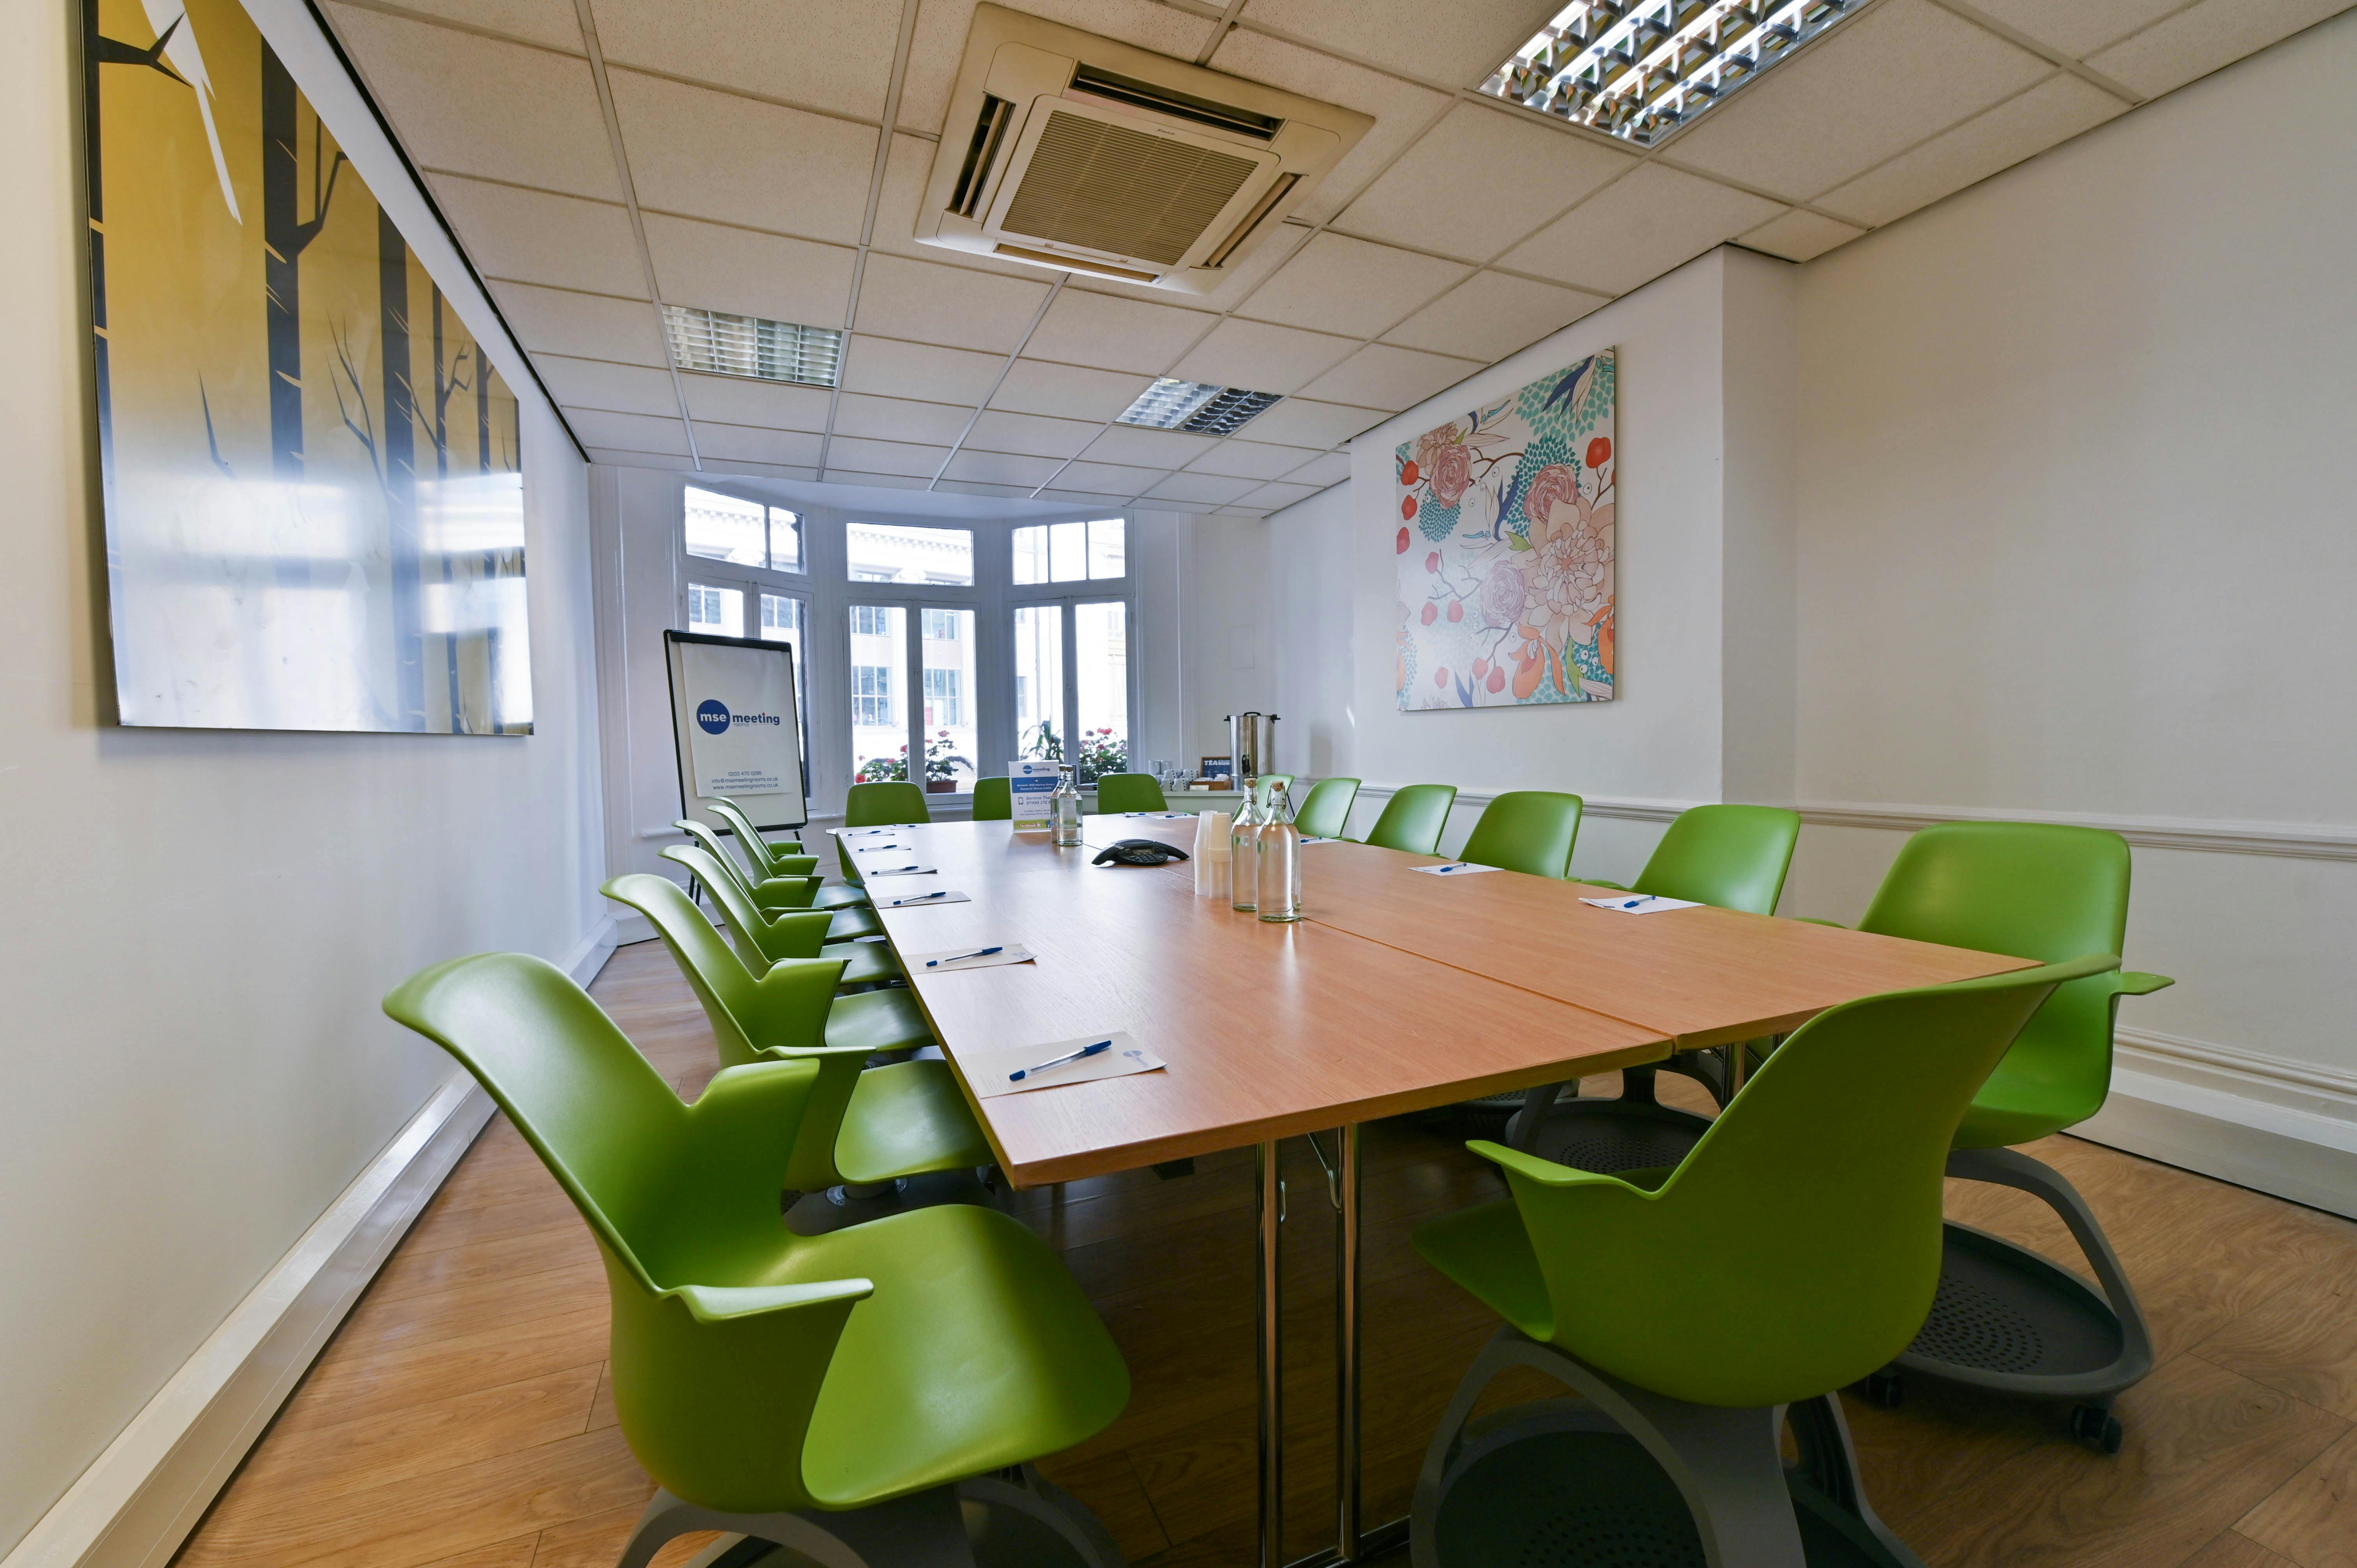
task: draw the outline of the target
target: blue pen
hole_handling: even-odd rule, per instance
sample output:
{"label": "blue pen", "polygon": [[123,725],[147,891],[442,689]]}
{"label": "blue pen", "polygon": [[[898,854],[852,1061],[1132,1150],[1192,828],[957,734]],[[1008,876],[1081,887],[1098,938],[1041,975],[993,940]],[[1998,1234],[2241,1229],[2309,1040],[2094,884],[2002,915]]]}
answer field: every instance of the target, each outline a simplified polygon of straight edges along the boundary
{"label": "blue pen", "polygon": [[1113,1043],[1109,1038],[1086,1047],[1049,1061],[1011,1073],[1008,1081],[1020,1081],[1031,1075],[1058,1067],[1095,1056],[1110,1049]]}
{"label": "blue pen", "polygon": [[997,955],[1005,950],[1004,946],[994,946],[945,958],[927,961],[926,967],[932,968],[981,957]]}
{"label": "blue pen", "polygon": [[1468,869],[1467,864],[1461,864],[1443,865],[1437,868],[1437,874],[1444,875],[1451,874]]}
{"label": "blue pen", "polygon": [[897,908],[920,902],[949,897],[947,890],[940,890],[921,895],[907,897],[891,900],[888,907]]}

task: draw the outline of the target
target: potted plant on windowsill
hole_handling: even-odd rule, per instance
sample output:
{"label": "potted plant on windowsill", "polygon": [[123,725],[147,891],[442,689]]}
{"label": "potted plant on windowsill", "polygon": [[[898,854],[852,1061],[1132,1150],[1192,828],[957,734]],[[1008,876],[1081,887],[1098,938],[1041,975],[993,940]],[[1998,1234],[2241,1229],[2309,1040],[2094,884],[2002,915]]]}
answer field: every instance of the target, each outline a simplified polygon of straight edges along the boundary
{"label": "potted plant on windowsill", "polygon": [[1127,767],[1126,741],[1111,725],[1082,731],[1080,743],[1077,772],[1081,780],[1092,780],[1109,774],[1125,771]]}
{"label": "potted plant on windowsill", "polygon": [[971,772],[974,767],[972,761],[953,752],[949,730],[942,729],[926,742],[924,764],[925,775],[925,789],[928,793],[954,793],[957,788],[956,770],[962,768]]}

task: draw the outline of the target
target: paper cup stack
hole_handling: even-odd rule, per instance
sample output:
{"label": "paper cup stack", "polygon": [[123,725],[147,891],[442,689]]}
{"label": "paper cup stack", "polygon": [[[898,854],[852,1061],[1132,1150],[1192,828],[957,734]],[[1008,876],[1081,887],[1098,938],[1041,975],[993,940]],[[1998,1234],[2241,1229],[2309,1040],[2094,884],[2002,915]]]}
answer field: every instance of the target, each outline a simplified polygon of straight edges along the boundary
{"label": "paper cup stack", "polygon": [[1228,897],[1231,891],[1232,845],[1231,841],[1232,813],[1222,811],[1204,811],[1197,814],[1197,830],[1192,860],[1195,870],[1195,891],[1199,897]]}

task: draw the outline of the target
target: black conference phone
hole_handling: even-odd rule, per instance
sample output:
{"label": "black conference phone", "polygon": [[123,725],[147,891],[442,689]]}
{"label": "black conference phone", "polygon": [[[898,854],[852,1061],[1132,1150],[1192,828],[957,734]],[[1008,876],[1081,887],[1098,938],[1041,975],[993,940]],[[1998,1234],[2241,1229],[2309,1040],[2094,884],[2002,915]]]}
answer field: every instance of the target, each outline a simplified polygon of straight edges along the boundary
{"label": "black conference phone", "polygon": [[1092,864],[1156,866],[1189,859],[1189,854],[1176,847],[1152,839],[1126,839],[1107,847],[1095,856]]}

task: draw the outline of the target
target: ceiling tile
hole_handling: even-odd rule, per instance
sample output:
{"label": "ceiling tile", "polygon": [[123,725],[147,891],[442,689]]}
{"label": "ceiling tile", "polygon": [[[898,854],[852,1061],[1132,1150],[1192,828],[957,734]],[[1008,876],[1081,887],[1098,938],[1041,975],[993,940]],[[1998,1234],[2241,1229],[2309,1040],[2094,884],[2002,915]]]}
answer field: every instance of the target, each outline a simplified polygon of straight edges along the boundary
{"label": "ceiling tile", "polygon": [[1136,495],[1164,477],[1161,470],[1086,462],[1073,462],[1056,478],[1059,485],[1099,493],[1129,497]]}
{"label": "ceiling tile", "polygon": [[1028,499],[1031,493],[1031,487],[961,481],[944,478],[932,488],[938,493],[963,494],[1008,499]]}
{"label": "ceiling tile", "polygon": [[1256,488],[1253,480],[1197,473],[1178,473],[1170,475],[1145,492],[1147,498],[1218,504],[1237,500],[1246,492]]}
{"label": "ceiling tile", "polygon": [[705,459],[736,460],[797,465],[816,465],[823,437],[814,433],[698,422],[694,428],[698,455]]}
{"label": "ceiling tile", "polygon": [[1118,505],[1129,499],[1127,496],[1105,494],[1081,490],[1050,489],[1040,492],[1039,499],[1044,501],[1060,501],[1082,505]]}
{"label": "ceiling tile", "polygon": [[647,296],[645,273],[625,207],[488,183],[440,174],[430,178],[435,196],[457,233],[470,259],[484,275],[641,299]]}
{"label": "ceiling tile", "polygon": [[1315,235],[1240,307],[1240,313],[1254,318],[1364,338],[1379,333],[1469,274],[1469,266],[1330,232]]}
{"label": "ceiling tile", "polygon": [[1171,376],[1198,382],[1287,394],[1343,359],[1355,346],[1351,338],[1262,323],[1231,319],[1223,322],[1172,368]]}
{"label": "ceiling tile", "polygon": [[946,477],[968,482],[998,485],[1020,485],[1027,489],[1038,487],[1057,475],[1063,466],[1060,459],[969,450],[962,450],[951,461]]}
{"label": "ceiling tile", "polygon": [[841,381],[845,390],[973,406],[982,401],[1006,364],[1004,357],[855,335],[850,340]]}
{"label": "ceiling tile", "polygon": [[866,119],[881,119],[898,37],[899,7],[868,0],[796,0],[789,6],[761,0],[697,0],[688,25],[676,0],[596,0],[595,16],[601,49],[609,64],[633,66]]}
{"label": "ceiling tile", "polygon": [[1977,0],[1978,10],[2072,57],[2082,59],[2162,16],[2181,7],[2187,0],[2072,0],[2072,4],[2059,5],[2053,0]]}
{"label": "ceiling tile", "polygon": [[1494,362],[1609,303],[1608,297],[1492,272],[1480,273],[1383,336],[1384,342]]}
{"label": "ceiling tile", "polygon": [[584,445],[642,452],[688,455],[686,424],[677,417],[661,418],[639,414],[565,408],[565,417]]}
{"label": "ceiling tile", "polygon": [[1103,428],[1099,422],[1061,419],[990,410],[977,417],[964,445],[973,449],[1066,459],[1078,455]]}
{"label": "ceiling tile", "polygon": [[873,249],[996,274],[1053,282],[1054,274],[1048,270],[920,243],[913,235],[935,149],[931,140],[904,134],[895,135],[888,161],[872,241]]}
{"label": "ceiling tile", "polygon": [[834,465],[823,470],[823,477],[825,482],[882,489],[927,489],[931,481],[930,472],[922,476],[893,475],[843,469]]}
{"label": "ceiling tile", "polygon": [[332,5],[333,22],[414,161],[425,168],[479,176],[587,197],[619,200],[622,194],[587,60],[345,5]]}
{"label": "ceiling tile", "polygon": [[2207,0],[2086,59],[2092,68],[2150,98],[2169,91],[2346,9],[2349,0]]}
{"label": "ceiling tile", "polygon": [[1335,404],[1289,397],[1259,415],[1246,427],[1254,440],[1321,448],[1333,446],[1384,419],[1390,411]]}
{"label": "ceiling tile", "polygon": [[1808,261],[1860,236],[1865,231],[1860,227],[1813,212],[1795,209],[1739,237],[1739,242],[1749,248],[1795,262]]}
{"label": "ceiling tile", "polygon": [[[1211,38],[1214,23],[1147,0],[1005,0],[1008,7],[1178,59],[1192,60]],[[974,0],[922,0],[914,34],[899,110],[899,125],[931,134],[941,133],[970,31]],[[877,5],[877,9],[893,12],[897,23],[897,7]]]}
{"label": "ceiling tile", "polygon": [[[1376,123],[1294,210],[1293,217],[1314,224],[1329,220],[1448,110],[1452,101],[1448,95],[1265,35],[1239,28],[1229,33],[1211,60],[1215,69],[1374,116]],[[1449,7],[1438,13],[1453,19],[1464,16],[1464,7]],[[1531,36],[1528,29],[1505,52]]]}
{"label": "ceiling tile", "polygon": [[1796,199],[1808,199],[2050,74],[2053,65],[1926,0],[1883,0],[1799,55],[1749,83],[1670,145],[1664,156],[1675,164]]}
{"label": "ceiling tile", "polygon": [[1322,487],[1309,484],[1272,482],[1265,484],[1237,499],[1240,504],[1249,507],[1265,507],[1273,510],[1279,510],[1318,493]]}
{"label": "ceiling tile", "polygon": [[647,209],[843,243],[856,243],[865,213],[877,134],[873,128],[616,69],[608,74],[640,205]]}
{"label": "ceiling tile", "polygon": [[1188,471],[1266,480],[1290,472],[1317,454],[1302,448],[1235,439],[1222,440],[1189,463]]}
{"label": "ceiling tile", "polygon": [[1104,431],[1086,450],[1085,456],[1091,462],[1121,464],[1162,469],[1181,467],[1219,444],[1217,438],[1176,431],[1117,425]]}
{"label": "ceiling tile", "polygon": [[1034,413],[1070,418],[1109,421],[1125,410],[1151,382],[1151,378],[1049,363],[1025,359],[1015,362],[990,405],[1008,412]]}
{"label": "ceiling tile", "polygon": [[660,288],[666,302],[824,328],[842,328],[856,252],[851,249],[650,212],[642,217]]}
{"label": "ceiling tile", "polygon": [[[813,466],[780,465],[739,460],[728,460],[726,474],[789,479],[805,482],[817,481],[821,472]],[[715,471],[708,465],[705,471],[708,475]]]}
{"label": "ceiling tile", "polygon": [[1777,203],[1656,164],[1647,164],[1611,185],[1501,257],[1501,266],[1614,295],[1632,290],[1738,233],[1757,227],[1782,210]]}
{"label": "ceiling tile", "polygon": [[578,16],[571,0],[404,0],[403,9],[438,17],[578,54],[585,50]]}
{"label": "ceiling tile", "polygon": [[532,362],[556,402],[570,407],[675,417],[681,406],[678,392],[667,370],[540,353],[533,354]]}
{"label": "ceiling tile", "polygon": [[1288,481],[1322,489],[1351,478],[1351,459],[1348,452],[1328,452],[1284,476]]}
{"label": "ceiling tile", "polygon": [[845,392],[840,400],[834,428],[837,435],[947,446],[957,442],[974,414],[974,406],[939,403]]}
{"label": "ceiling tile", "polygon": [[1249,0],[1243,20],[1298,37],[1318,47],[1361,58],[1407,75],[1455,88],[1477,88],[1561,8],[1560,0],[1491,0],[1480,5],[1435,5],[1428,0]]}
{"label": "ceiling tile", "polygon": [[522,345],[528,350],[653,366],[669,364],[651,303],[495,281],[490,287]]}
{"label": "ceiling tile", "polygon": [[913,476],[930,479],[938,472],[951,450],[946,446],[836,436],[828,443],[825,464],[830,471],[843,467],[861,472]]}
{"label": "ceiling tile", "polygon": [[647,467],[669,471],[692,470],[694,465],[683,455],[654,454],[590,446],[585,446],[591,463],[618,467]]}
{"label": "ceiling tile", "polygon": [[1579,136],[1551,128],[1525,113],[1460,102],[1346,209],[1334,226],[1351,233],[1476,261],[1487,261],[1627,169],[1634,159]]}
{"label": "ceiling tile", "polygon": [[860,332],[1006,355],[1016,350],[1049,291],[1049,282],[1003,277],[971,270],[871,253],[861,285],[856,327]]}
{"label": "ceiling tile", "polygon": [[1376,344],[1368,346],[1304,389],[1305,394],[1318,399],[1398,410],[1434,395],[1483,367],[1481,362]]}
{"label": "ceiling tile", "polygon": [[1814,205],[1870,226],[1886,223],[1998,172],[2126,111],[2127,105],[2111,94],[2070,75],[2059,73],[2043,83],[1821,197]]}
{"label": "ceiling tile", "polygon": [[806,431],[823,431],[834,397],[829,389],[767,381],[746,378],[683,372],[681,377],[689,413],[695,420]]}
{"label": "ceiling tile", "polygon": [[1028,357],[1102,369],[1158,374],[1216,323],[1216,317],[1204,312],[1156,305],[1068,285],[1058,295],[1024,349]]}

